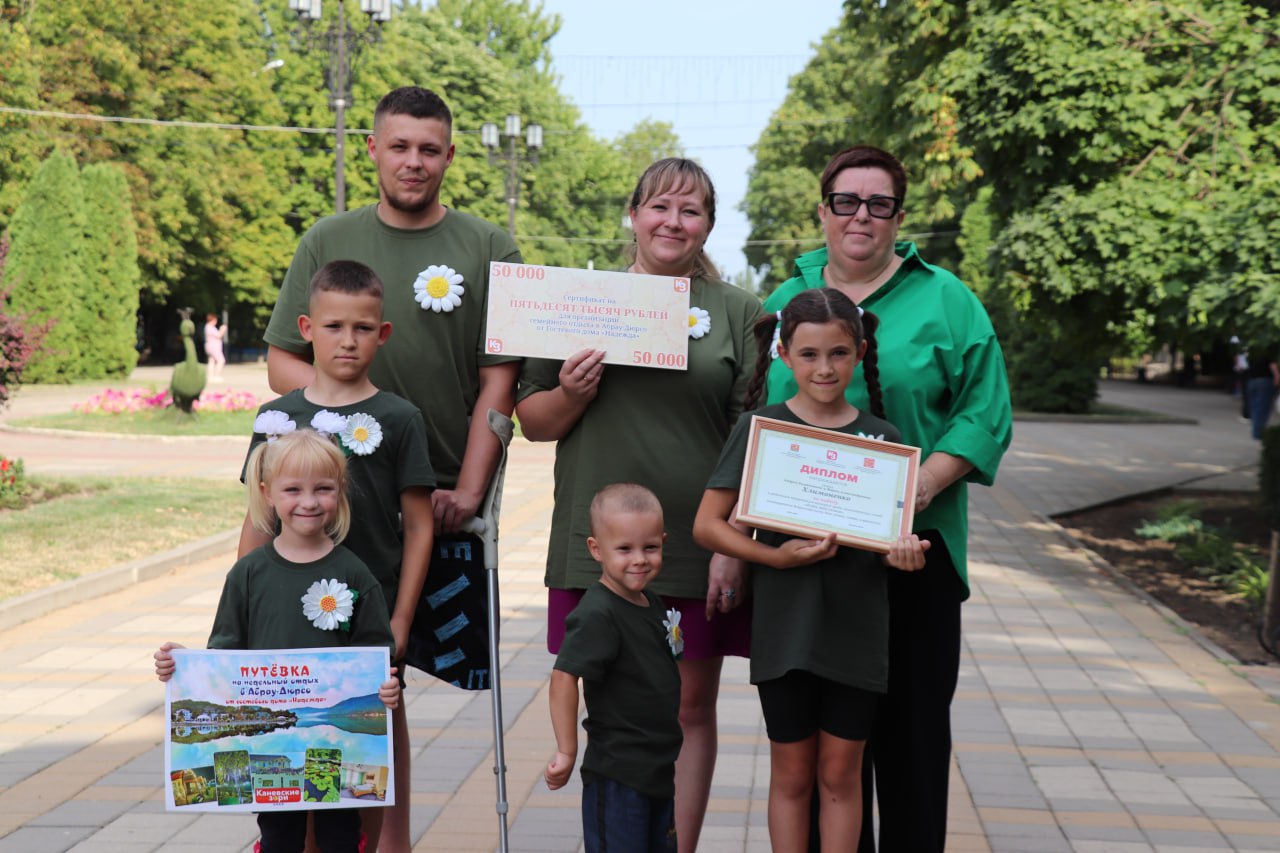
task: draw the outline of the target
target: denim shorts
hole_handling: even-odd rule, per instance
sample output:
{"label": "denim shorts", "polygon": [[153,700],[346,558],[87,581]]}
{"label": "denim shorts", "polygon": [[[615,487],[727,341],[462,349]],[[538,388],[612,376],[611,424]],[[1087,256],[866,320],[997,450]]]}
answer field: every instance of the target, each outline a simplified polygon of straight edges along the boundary
{"label": "denim shorts", "polygon": [[582,807],[585,853],[673,853],[677,850],[674,818],[674,800],[649,797],[619,782],[607,778],[583,784]]}

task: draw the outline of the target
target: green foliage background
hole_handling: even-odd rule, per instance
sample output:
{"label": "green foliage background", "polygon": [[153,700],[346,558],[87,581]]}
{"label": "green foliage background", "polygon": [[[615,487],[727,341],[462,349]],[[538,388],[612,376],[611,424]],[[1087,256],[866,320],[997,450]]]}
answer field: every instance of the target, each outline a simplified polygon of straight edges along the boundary
{"label": "green foliage background", "polygon": [[[230,310],[232,330],[243,340],[258,338],[301,232],[333,210],[334,134],[154,125],[29,115],[0,111],[0,230],[14,229],[14,254],[20,257],[18,207],[24,197],[53,191],[33,182],[41,164],[55,149],[77,164],[116,164],[124,172],[134,228],[122,230],[117,254],[93,257],[95,277],[127,254],[130,239],[137,247],[136,289],[143,314],[174,325],[173,307],[190,306],[197,312]],[[434,4],[398,3],[393,17],[354,62],[344,159],[349,209],[377,200],[376,174],[364,148],[376,101],[389,89],[412,83],[440,91],[454,111],[457,154],[441,196],[446,204],[498,223],[507,220],[502,167],[490,165],[479,139],[479,125],[515,113],[545,126],[545,145],[536,167],[521,167],[517,237],[527,261],[572,266],[616,264],[630,235],[622,227],[625,202],[647,153],[679,150],[670,126],[646,122],[614,142],[593,138],[574,106],[560,94],[549,45],[561,21],[527,0],[441,0]],[[0,107],[141,119],[324,129],[334,121],[324,74],[329,55],[322,38],[339,12],[339,2],[324,3],[324,21],[303,27],[283,0],[167,0],[161,13],[147,0],[51,3],[0,0]],[[347,0],[345,16],[358,33],[369,26],[357,2]],[[67,236],[64,266],[85,267],[75,240]],[[66,293],[63,270],[47,270],[49,293]],[[37,375],[42,380],[70,378],[67,367],[52,364]],[[108,371],[126,364],[130,356],[112,343]],[[117,214],[94,208],[94,229]],[[105,317],[105,301],[85,310]],[[71,344],[63,341],[66,361],[77,357]]]}
{"label": "green foliage background", "polygon": [[816,221],[817,176],[833,152],[862,141],[896,152],[911,176],[904,237],[917,239],[927,259],[960,271],[983,298],[997,323],[1009,359],[1015,402],[1038,408],[1080,410],[1093,398],[1099,368],[1109,356],[1146,353],[1163,344],[1194,353],[1234,334],[1252,342],[1274,341],[1280,331],[1280,259],[1273,228],[1280,210],[1280,26],[1275,2],[1120,0],[917,0],[907,3],[849,0],[841,23],[824,37],[809,65],[791,81],[790,94],[756,145],[757,160],[744,206],[753,224],[748,259],[764,271],[766,291],[789,276],[793,256],[822,243]]}

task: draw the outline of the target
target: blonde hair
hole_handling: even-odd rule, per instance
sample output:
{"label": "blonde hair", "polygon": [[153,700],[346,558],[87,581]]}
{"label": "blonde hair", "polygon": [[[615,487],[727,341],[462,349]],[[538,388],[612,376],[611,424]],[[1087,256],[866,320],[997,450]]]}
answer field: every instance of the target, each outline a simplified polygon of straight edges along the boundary
{"label": "blonde hair", "polygon": [[[634,217],[634,212],[650,199],[664,193],[689,187],[692,192],[701,193],[711,227],[715,225],[716,211],[716,198],[714,186],[707,172],[696,162],[683,158],[665,158],[650,165],[640,177],[630,199],[628,213]],[[719,272],[704,248],[695,258],[691,278],[719,278]],[[638,246],[634,241],[624,250],[628,263],[635,263]]]}
{"label": "blonde hair", "polygon": [[594,496],[589,509],[592,536],[596,535],[601,520],[607,513],[656,513],[660,519],[664,516],[661,503],[653,492],[644,486],[633,483],[614,483],[604,487]]}
{"label": "blonde hair", "polygon": [[263,533],[273,537],[277,535],[278,517],[268,501],[263,487],[269,488],[275,478],[282,475],[327,477],[336,481],[338,489],[338,506],[334,516],[326,525],[326,532],[336,544],[345,539],[351,525],[351,511],[347,491],[347,465],[345,456],[331,440],[311,429],[301,428],[258,445],[248,459],[245,481],[248,486],[248,512],[253,526]]}

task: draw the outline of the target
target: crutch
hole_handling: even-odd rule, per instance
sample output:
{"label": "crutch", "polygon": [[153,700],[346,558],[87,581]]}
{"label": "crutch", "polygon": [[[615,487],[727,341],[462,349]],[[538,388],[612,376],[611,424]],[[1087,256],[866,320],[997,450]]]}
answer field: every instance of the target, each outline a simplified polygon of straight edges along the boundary
{"label": "crutch", "polygon": [[513,436],[514,426],[512,419],[493,409],[488,409],[487,423],[501,444],[500,458],[479,511],[462,529],[479,537],[482,543],[486,578],[490,666],[490,680],[495,756],[494,772],[497,786],[496,812],[499,820],[500,853],[509,853],[507,817],[508,809],[499,651],[499,633],[500,615],[497,571],[498,561],[498,522],[503,485],[508,457],[508,446]]}

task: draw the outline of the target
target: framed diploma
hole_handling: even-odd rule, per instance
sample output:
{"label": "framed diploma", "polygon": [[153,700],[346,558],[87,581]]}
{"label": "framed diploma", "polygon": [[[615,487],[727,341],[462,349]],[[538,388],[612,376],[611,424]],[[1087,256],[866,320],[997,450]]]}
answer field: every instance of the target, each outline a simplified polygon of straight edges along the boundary
{"label": "framed diploma", "polygon": [[167,810],[186,812],[249,812],[390,806],[395,800],[390,713],[378,698],[379,685],[390,677],[389,648],[351,648],[242,651],[174,649],[175,673],[166,685],[165,785]]}
{"label": "framed diploma", "polygon": [[606,352],[604,363],[682,370],[686,370],[690,323],[690,280],[612,271],[584,270],[491,261],[490,270],[485,350],[491,354],[562,359],[589,347]]}
{"label": "framed diploma", "polygon": [[833,533],[841,545],[887,553],[892,542],[911,530],[920,448],[780,420],[752,416],[736,519],[749,526],[814,539]]}

